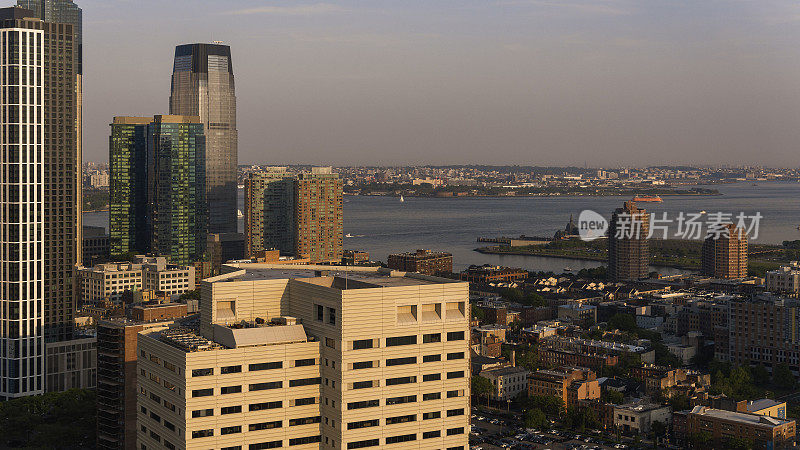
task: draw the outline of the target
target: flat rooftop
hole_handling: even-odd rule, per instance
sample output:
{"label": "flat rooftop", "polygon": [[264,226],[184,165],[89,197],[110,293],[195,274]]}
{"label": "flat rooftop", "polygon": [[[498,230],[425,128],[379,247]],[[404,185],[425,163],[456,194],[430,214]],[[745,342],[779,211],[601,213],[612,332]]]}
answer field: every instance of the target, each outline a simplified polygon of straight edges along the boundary
{"label": "flat rooftop", "polygon": [[692,410],[692,414],[694,414],[716,418],[724,420],[756,425],[761,425],[773,427],[782,425],[791,422],[790,420],[779,419],[777,418],[760,415],[724,410],[705,408],[697,406]]}

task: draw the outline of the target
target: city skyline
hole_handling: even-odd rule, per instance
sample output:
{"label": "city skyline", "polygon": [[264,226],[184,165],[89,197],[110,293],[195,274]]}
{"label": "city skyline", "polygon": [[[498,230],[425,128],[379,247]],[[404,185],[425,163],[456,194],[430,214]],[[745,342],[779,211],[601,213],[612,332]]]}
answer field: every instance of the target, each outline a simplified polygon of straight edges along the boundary
{"label": "city skyline", "polygon": [[[716,162],[721,157],[733,164],[797,165],[790,151],[800,137],[792,119],[800,114],[800,99],[794,82],[800,73],[792,44],[798,8],[788,1],[681,3],[658,1],[639,4],[630,1],[576,2],[516,1],[485,4],[481,2],[403,2],[403,7],[380,1],[367,6],[346,2],[231,2],[188,9],[182,1],[157,6],[163,15],[146,14],[148,4],[85,2],[86,62],[91,79],[84,140],[87,160],[102,160],[107,119],[116,114],[141,115],[164,109],[174,44],[220,40],[231,46],[237,66],[241,163],[288,164],[506,163],[598,165]],[[119,82],[135,79],[135,89],[119,89]]]}

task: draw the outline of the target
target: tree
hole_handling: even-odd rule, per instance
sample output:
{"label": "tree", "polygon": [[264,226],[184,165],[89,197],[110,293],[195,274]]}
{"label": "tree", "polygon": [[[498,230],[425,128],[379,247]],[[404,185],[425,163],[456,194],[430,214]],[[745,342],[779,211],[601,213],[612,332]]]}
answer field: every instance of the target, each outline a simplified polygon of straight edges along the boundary
{"label": "tree", "polygon": [[689,440],[692,445],[692,447],[698,449],[709,448],[712,440],[712,436],[709,432],[701,431],[703,432],[690,433]]}
{"label": "tree", "polygon": [[523,292],[519,289],[515,288],[508,288],[502,290],[501,295],[506,301],[516,303],[523,303],[525,297]]}
{"label": "tree", "polygon": [[549,417],[556,417],[560,416],[564,409],[564,403],[562,399],[558,397],[546,395],[536,395],[528,398],[528,409],[540,409]]}
{"label": "tree", "polygon": [[94,391],[87,390],[72,389],[68,391],[13,399],[0,403],[0,447],[79,449],[94,447],[96,439],[96,408]]}
{"label": "tree", "polygon": [[586,408],[569,407],[566,412],[564,419],[564,424],[567,428],[576,429],[582,432],[584,430],[588,428],[595,428],[597,423],[597,419],[593,410]]}
{"label": "tree", "polygon": [[471,387],[472,395],[479,397],[485,396],[487,400],[487,406],[489,401],[489,396],[493,389],[493,385],[491,381],[485,377],[479,376],[475,376],[472,378]]}
{"label": "tree", "polygon": [[796,384],[796,380],[787,363],[784,362],[777,365],[774,370],[773,377],[773,382],[778,386],[784,389],[794,389]]}
{"label": "tree", "polygon": [[601,400],[606,403],[616,404],[620,404],[624,403],[624,394],[618,391],[608,389],[601,392]]}
{"label": "tree", "polygon": [[666,434],[667,428],[666,424],[660,421],[653,421],[651,425],[652,430],[654,435],[658,437],[662,436]]}
{"label": "tree", "polygon": [[621,313],[617,313],[609,319],[608,326],[612,329],[617,329],[631,333],[635,333],[638,329],[634,316],[630,314]]}
{"label": "tree", "polygon": [[547,301],[540,295],[534,292],[529,292],[525,297],[522,303],[526,305],[532,306],[536,307],[547,306]]}
{"label": "tree", "polygon": [[758,384],[764,384],[768,383],[769,379],[769,373],[762,363],[752,367],[751,368],[751,372],[753,380]]}
{"label": "tree", "polygon": [[543,429],[547,427],[549,423],[545,414],[541,409],[536,408],[526,411],[524,418],[524,424],[526,428],[539,429]]}
{"label": "tree", "polygon": [[689,398],[684,394],[677,394],[669,399],[669,403],[673,411],[681,411],[690,409],[691,404]]}

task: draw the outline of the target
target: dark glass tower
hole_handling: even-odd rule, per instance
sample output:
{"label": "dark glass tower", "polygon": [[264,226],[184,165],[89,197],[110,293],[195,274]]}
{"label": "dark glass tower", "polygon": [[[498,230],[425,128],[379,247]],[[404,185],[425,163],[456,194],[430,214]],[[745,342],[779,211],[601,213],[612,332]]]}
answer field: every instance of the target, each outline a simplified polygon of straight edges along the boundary
{"label": "dark glass tower", "polygon": [[237,233],[237,195],[238,133],[236,127],[236,101],[230,47],[226,45],[197,43],[176,46],[170,98],[170,115],[199,116],[204,127],[206,138],[206,185],[209,216],[208,221],[208,233]]}
{"label": "dark glass tower", "polygon": [[111,134],[109,138],[110,200],[109,218],[110,222],[109,232],[110,252],[112,259],[126,258],[132,254],[145,254],[149,252],[150,238],[147,229],[147,126],[153,121],[153,117],[115,117],[111,126]]}

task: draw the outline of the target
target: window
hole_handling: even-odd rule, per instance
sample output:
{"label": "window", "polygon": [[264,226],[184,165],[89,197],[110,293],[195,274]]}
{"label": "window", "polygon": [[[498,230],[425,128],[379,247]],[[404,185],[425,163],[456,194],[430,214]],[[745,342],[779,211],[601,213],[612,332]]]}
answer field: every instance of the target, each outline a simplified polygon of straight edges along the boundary
{"label": "window", "polygon": [[160,435],[151,430],[150,433],[150,437],[154,440],[158,442],[161,442],[161,438]]}
{"label": "window", "polygon": [[357,389],[372,388],[373,386],[373,381],[371,380],[369,381],[364,381],[354,382],[353,385],[353,389]]}
{"label": "window", "polygon": [[366,339],[362,340],[357,340],[353,341],[353,350],[369,349],[373,348],[373,340],[371,339]]}
{"label": "window", "polygon": [[462,378],[464,377],[464,371],[452,371],[447,373],[447,379]]}
{"label": "window", "polygon": [[422,439],[436,438],[441,436],[440,430],[437,430],[433,431],[423,432]]}
{"label": "window", "polygon": [[430,362],[434,362],[441,361],[441,355],[439,354],[433,354],[431,355],[427,355],[423,356],[423,363]]}
{"label": "window", "polygon": [[424,374],[423,377],[423,382],[434,381],[441,380],[441,374],[439,373],[435,373],[431,374]]}
{"label": "window", "polygon": [[230,386],[222,387],[221,390],[221,394],[225,395],[226,394],[238,393],[242,392],[242,387],[241,385],[237,385],[235,386]]}
{"label": "window", "polygon": [[347,450],[353,449],[357,449],[370,447],[374,447],[379,445],[379,439],[370,439],[366,440],[358,441],[351,442],[347,444]]}
{"label": "window", "polygon": [[204,430],[200,430],[192,431],[192,438],[198,438],[209,437],[213,436],[213,429],[208,429]]}
{"label": "window", "polygon": [[423,394],[422,400],[424,401],[435,400],[441,399],[441,392],[433,392],[431,393],[427,393]]}
{"label": "window", "polygon": [[397,385],[402,384],[416,383],[416,376],[408,376],[404,377],[392,378],[386,379],[386,385],[389,386]]}
{"label": "window", "polygon": [[465,355],[464,352],[456,352],[452,353],[448,353],[447,356],[447,360],[455,360],[464,359]]}
{"label": "window", "polygon": [[417,400],[416,395],[409,395],[411,396],[406,396],[387,398],[386,403],[388,405],[393,405],[407,403],[416,402]]}
{"label": "window", "polygon": [[386,438],[386,444],[390,444],[406,442],[412,441],[416,440],[416,434],[407,434],[405,435],[395,436]]}
{"label": "window", "polygon": [[249,427],[249,431],[259,431],[268,429],[281,428],[282,426],[282,421],[273,421],[269,422],[265,422],[250,424]]}
{"label": "window", "polygon": [[311,358],[307,359],[300,359],[295,361],[295,367],[312,366],[316,364],[316,359],[314,358]]}
{"label": "window", "polygon": [[165,368],[173,372],[176,372],[176,366],[170,362],[164,361],[163,364]]}
{"label": "window", "polygon": [[441,412],[439,411],[433,411],[435,412],[431,412],[423,413],[423,420],[428,420],[441,418]]}
{"label": "window", "polygon": [[294,401],[294,406],[302,406],[306,405],[315,404],[316,402],[316,397],[309,397],[307,398],[299,398]]}
{"label": "window", "polygon": [[272,382],[266,382],[251,384],[249,386],[249,391],[256,391],[274,389],[282,388],[282,381],[274,381]]}
{"label": "window", "polygon": [[456,428],[451,428],[446,431],[446,435],[449,436],[461,434],[464,434],[464,428],[462,427],[458,427]]}
{"label": "window", "polygon": [[375,399],[377,400],[372,400],[352,402],[348,403],[348,410],[359,409],[374,407],[379,406],[379,400]]}
{"label": "window", "polygon": [[242,372],[242,366],[240,365],[236,365],[234,366],[226,366],[221,368],[221,374],[227,374],[238,373]]}
{"label": "window", "polygon": [[172,431],[174,431],[176,430],[175,425],[170,422],[166,420],[164,420],[163,423],[165,427],[166,428]]}
{"label": "window", "polygon": [[460,409],[451,409],[447,411],[447,417],[451,417],[464,415],[464,409],[462,408],[458,408]]}
{"label": "window", "polygon": [[430,343],[441,342],[441,333],[434,333],[432,334],[424,334],[423,337],[423,343]]}
{"label": "window", "polygon": [[335,344],[335,340],[331,338],[325,338],[325,343],[326,347],[334,349],[336,348]]}
{"label": "window", "polygon": [[205,368],[203,369],[193,369],[192,372],[192,377],[210,376],[213,375],[213,368]]}
{"label": "window", "polygon": [[161,417],[157,414],[151,411],[150,414],[150,418],[155,421],[160,423],[161,419]]}
{"label": "window", "polygon": [[353,363],[353,369],[356,370],[371,368],[374,366],[373,361],[361,361],[363,362],[359,362]]}
{"label": "window", "polygon": [[192,397],[199,397],[212,396],[213,394],[213,388],[205,388],[207,389],[202,389],[192,390]]}
{"label": "window", "polygon": [[157,395],[151,392],[149,395],[150,399],[156,403],[160,404],[161,400],[161,398]]}
{"label": "window", "polygon": [[463,390],[450,390],[452,391],[447,391],[447,398],[450,398],[461,397],[464,395]]}
{"label": "window", "polygon": [[232,446],[230,447],[224,447],[220,449],[222,450],[242,450],[242,447],[240,446]]}
{"label": "window", "polygon": [[282,401],[274,401],[270,402],[267,402],[251,404],[249,406],[249,411],[257,411],[270,409],[281,408],[282,406]]}
{"label": "window", "polygon": [[171,450],[175,450],[176,449],[175,445],[165,439],[164,441],[164,445],[167,449]]}
{"label": "window", "polygon": [[255,371],[279,369],[283,366],[282,362],[278,361],[279,362],[268,362],[262,363],[250,364],[248,370],[252,372]]}
{"label": "window", "polygon": [[416,415],[402,415],[404,416],[399,416],[386,418],[386,425],[391,425],[395,424],[411,422],[416,421]]}
{"label": "window", "polygon": [[311,416],[313,417],[298,418],[289,420],[289,426],[295,426],[311,424],[320,423],[321,421],[321,416]]}
{"label": "window", "polygon": [[177,388],[176,387],[175,385],[165,379],[164,378],[163,383],[164,387],[174,392],[175,392]]}
{"label": "window", "polygon": [[458,331],[456,332],[448,332],[447,335],[447,341],[455,341],[464,340],[464,331]]}
{"label": "window", "polygon": [[308,378],[302,379],[290,380],[289,385],[290,387],[305,386],[317,384],[320,384],[322,378],[318,377],[313,378]]}
{"label": "window", "polygon": [[240,405],[235,405],[237,406],[222,407],[221,410],[221,415],[240,413],[242,412],[242,406]]}
{"label": "window", "polygon": [[386,365],[389,366],[403,365],[412,364],[416,364],[418,358],[414,357],[405,357],[403,358],[399,358],[387,359],[386,361]]}
{"label": "window", "polygon": [[328,323],[334,325],[336,324],[336,309],[328,307]]}
{"label": "window", "polygon": [[369,419],[371,420],[366,420],[354,422],[347,423],[347,428],[348,430],[379,426],[379,419]]}
{"label": "window", "polygon": [[386,346],[389,347],[393,346],[412,345],[417,343],[417,335],[412,335],[410,336],[406,336],[394,337],[386,338]]}
{"label": "window", "polygon": [[196,410],[192,411],[192,416],[193,418],[206,417],[213,416],[214,414],[214,410],[212,409],[204,409],[200,410]]}
{"label": "window", "polygon": [[160,364],[160,359],[156,356],[151,354],[149,357],[150,361],[156,363],[156,364]]}
{"label": "window", "polygon": [[321,442],[321,434],[316,436],[312,436],[299,438],[293,438],[289,440],[289,445],[291,446],[308,444]]}
{"label": "window", "polygon": [[241,433],[241,426],[231,426],[229,427],[224,427],[220,429],[220,431],[221,435],[225,435],[232,434]]}
{"label": "window", "polygon": [[262,450],[269,449],[278,448],[282,447],[283,441],[277,440],[278,441],[273,441],[251,444],[248,446],[248,450]]}
{"label": "window", "polygon": [[316,305],[316,319],[319,321],[323,321],[324,319],[324,307],[321,305]]}

